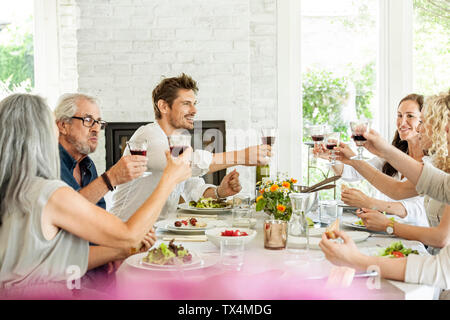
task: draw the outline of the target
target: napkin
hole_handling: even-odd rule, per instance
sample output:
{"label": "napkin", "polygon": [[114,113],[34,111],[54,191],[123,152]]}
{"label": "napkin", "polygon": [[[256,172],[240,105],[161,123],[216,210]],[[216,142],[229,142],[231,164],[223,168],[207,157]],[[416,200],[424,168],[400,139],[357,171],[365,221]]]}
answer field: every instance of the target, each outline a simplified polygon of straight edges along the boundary
{"label": "napkin", "polygon": [[207,236],[205,235],[189,235],[191,236],[185,235],[187,236],[183,236],[179,235],[181,236],[165,236],[163,237],[163,241],[170,241],[173,239],[176,241],[195,242],[203,242],[207,241]]}
{"label": "napkin", "polygon": [[190,214],[182,213],[177,215],[177,218],[184,219],[188,219],[193,217],[200,218],[205,218],[216,219],[219,217],[216,215],[208,215],[194,214]]}

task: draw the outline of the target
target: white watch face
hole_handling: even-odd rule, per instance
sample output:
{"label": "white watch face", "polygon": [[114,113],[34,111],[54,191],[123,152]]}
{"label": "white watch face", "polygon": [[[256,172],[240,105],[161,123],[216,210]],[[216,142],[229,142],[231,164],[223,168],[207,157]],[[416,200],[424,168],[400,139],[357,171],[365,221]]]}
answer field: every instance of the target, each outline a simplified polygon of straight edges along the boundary
{"label": "white watch face", "polygon": [[388,226],[386,229],[386,232],[389,234],[393,234],[393,230],[394,231],[392,226]]}

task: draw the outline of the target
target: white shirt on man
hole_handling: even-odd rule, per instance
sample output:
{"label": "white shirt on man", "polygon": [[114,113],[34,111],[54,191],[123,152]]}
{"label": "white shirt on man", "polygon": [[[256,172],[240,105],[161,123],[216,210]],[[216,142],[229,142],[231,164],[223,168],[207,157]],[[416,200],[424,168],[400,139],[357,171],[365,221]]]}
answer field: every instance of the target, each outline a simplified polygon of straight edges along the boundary
{"label": "white shirt on man", "polygon": [[[119,185],[114,194],[111,212],[120,218],[125,222],[140,207],[156,188],[162,176],[163,171],[166,165],[166,160],[165,151],[169,149],[168,139],[167,136],[157,122],[156,122],[139,127],[130,140],[146,139],[148,143],[147,158],[148,158],[147,169],[153,173],[148,176],[138,178],[125,184]],[[166,219],[169,213],[175,212],[179,201],[180,195],[187,202],[194,200],[197,201],[209,187],[215,187],[214,185],[206,184],[204,179],[200,177],[209,171],[209,166],[212,160],[212,153],[202,150],[197,150],[193,153],[192,162],[192,177],[177,185],[169,197],[160,214],[159,219]],[[130,155],[130,153],[127,147],[123,155]]]}

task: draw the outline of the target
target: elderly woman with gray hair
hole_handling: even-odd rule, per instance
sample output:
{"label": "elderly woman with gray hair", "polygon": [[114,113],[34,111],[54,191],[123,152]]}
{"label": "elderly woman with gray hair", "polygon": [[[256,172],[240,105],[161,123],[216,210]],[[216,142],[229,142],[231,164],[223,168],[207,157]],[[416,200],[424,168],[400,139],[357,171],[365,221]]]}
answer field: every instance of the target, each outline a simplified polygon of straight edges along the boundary
{"label": "elderly woman with gray hair", "polygon": [[80,278],[85,274],[89,265],[89,241],[118,251],[118,259],[128,256],[130,249],[139,245],[145,234],[151,229],[168,197],[176,185],[191,175],[189,160],[191,154],[190,150],[175,160],[166,152],[167,164],[162,178],[157,188],[126,222],[122,222],[119,218],[94,205],[59,179],[58,132],[52,112],[39,96],[24,94],[13,94],[0,102],[0,189],[0,294],[10,297],[26,296],[31,297],[70,297],[72,293],[67,286],[68,275],[76,269]]}

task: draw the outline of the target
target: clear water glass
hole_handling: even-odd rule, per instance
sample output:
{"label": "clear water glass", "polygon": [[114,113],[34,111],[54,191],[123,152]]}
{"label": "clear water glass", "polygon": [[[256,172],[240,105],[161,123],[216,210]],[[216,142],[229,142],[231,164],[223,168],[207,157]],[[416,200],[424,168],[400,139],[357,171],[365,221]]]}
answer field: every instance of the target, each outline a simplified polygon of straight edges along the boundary
{"label": "clear water glass", "polygon": [[327,226],[334,222],[338,217],[338,209],[337,202],[335,201],[321,201],[319,205],[319,219],[320,221],[323,226]]}
{"label": "clear water glass", "polygon": [[228,269],[239,271],[242,267],[244,263],[245,247],[244,243],[244,239],[240,237],[235,237],[227,239],[225,238],[221,239],[220,248],[221,261],[223,266]]}

